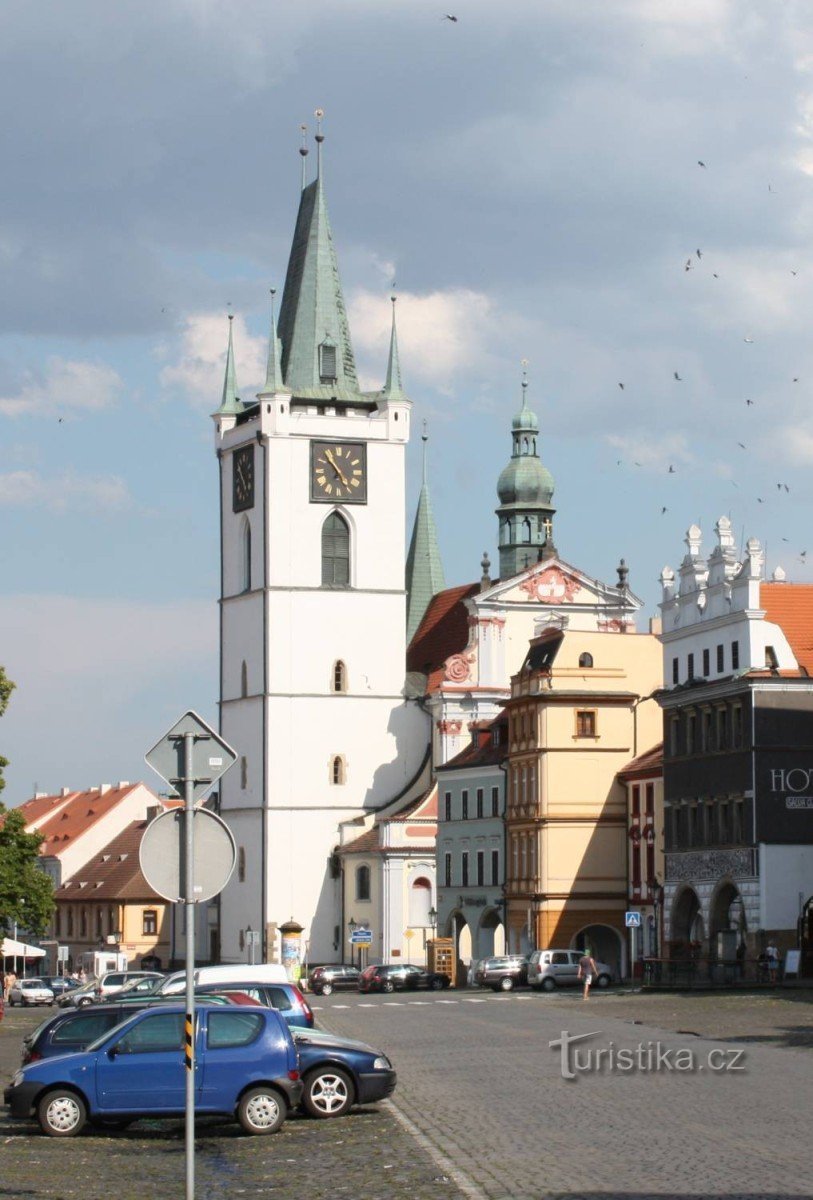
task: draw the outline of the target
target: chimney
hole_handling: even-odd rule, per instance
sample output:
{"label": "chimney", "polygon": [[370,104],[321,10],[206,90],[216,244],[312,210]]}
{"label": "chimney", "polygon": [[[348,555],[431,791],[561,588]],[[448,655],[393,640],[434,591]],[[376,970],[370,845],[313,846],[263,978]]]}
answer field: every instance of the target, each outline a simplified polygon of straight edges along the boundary
{"label": "chimney", "polygon": [[160,805],[151,805],[146,807],[146,815],[145,819],[148,824],[157,817],[160,813],[164,811]]}
{"label": "chimney", "polygon": [[60,791],[60,795],[63,797],[66,797],[71,794],[72,788],[63,786]]}
{"label": "chimney", "polygon": [[660,635],[662,632],[662,619],[659,617],[653,617],[649,619],[649,633],[655,635]]}
{"label": "chimney", "polygon": [[117,783],[116,788],[118,790],[124,790],[130,786],[130,782],[122,780]]}
{"label": "chimney", "polygon": [[100,795],[104,794],[111,789],[111,784],[107,783],[102,783],[97,789]]}

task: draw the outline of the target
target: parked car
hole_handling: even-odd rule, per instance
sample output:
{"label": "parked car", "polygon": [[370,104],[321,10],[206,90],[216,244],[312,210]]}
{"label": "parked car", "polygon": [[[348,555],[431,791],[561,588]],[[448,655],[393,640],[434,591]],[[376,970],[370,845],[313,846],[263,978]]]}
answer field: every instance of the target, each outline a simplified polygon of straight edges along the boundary
{"label": "parked car", "polygon": [[54,993],[44,982],[41,978],[29,978],[27,979],[18,979],[9,991],[8,1002],[11,1007],[17,1004],[22,1006],[45,1005],[50,1005],[54,1003]]}
{"label": "parked car", "polygon": [[[177,1000],[161,998],[145,998],[139,1001],[117,1001],[107,1004],[96,1004],[75,1009],[64,1009],[49,1017],[23,1038],[22,1065],[48,1058],[83,1050],[99,1037],[142,1009],[150,1007],[165,1007],[169,1004],[177,1004]],[[212,996],[204,998],[196,998],[196,1004],[207,1004],[212,1007],[229,1006],[230,1002],[225,996]]]}
{"label": "parked car", "polygon": [[107,999],[122,991],[127,986],[147,980],[161,981],[165,978],[161,973],[139,970],[127,971],[120,971],[106,972],[95,981],[94,994],[97,1001]]}
{"label": "parked car", "polygon": [[289,983],[266,984],[244,981],[227,984],[212,984],[202,985],[196,988],[196,995],[203,996],[215,994],[229,995],[238,992],[253,999],[260,1004],[277,1009],[290,1026],[310,1028],[314,1025],[313,1013],[304,996],[297,986]]}
{"label": "parked car", "polygon": [[[580,950],[562,950],[548,949],[535,951],[529,956],[528,967],[528,982],[533,989],[541,989],[552,991],[559,986],[574,986],[580,983],[578,975],[579,962],[585,951]],[[600,988],[607,988],[613,980],[613,969],[608,964],[595,960],[599,973],[594,983]]]}
{"label": "parked car", "polygon": [[95,997],[95,988],[97,981],[94,977],[76,988],[65,992],[57,999],[57,1003],[60,1008],[72,1007],[81,1007],[93,1004]]}
{"label": "parked car", "polygon": [[[250,980],[255,983],[289,983],[289,978],[286,970],[281,964],[267,963],[257,964],[224,964],[200,967],[195,969],[195,978],[196,986],[213,985],[232,985]],[[166,994],[178,994],[184,991],[186,983],[186,974],[184,969],[167,976],[164,980],[160,990]]]}
{"label": "parked car", "polygon": [[56,997],[60,996],[79,987],[78,981],[73,979],[69,976],[59,975],[61,976],[40,976],[46,986],[50,988]]}
{"label": "parked car", "polygon": [[327,1119],[342,1116],[352,1105],[370,1103],[387,1098],[395,1088],[396,1074],[387,1056],[364,1043],[336,1036],[325,1031],[292,1029],[299,1056],[300,1070],[304,1087],[301,1107],[312,1117]]}
{"label": "parked car", "polygon": [[333,991],[338,989],[357,988],[360,972],[358,967],[345,964],[333,964],[315,967],[308,976],[308,987],[317,995],[330,995]]}
{"label": "parked car", "polygon": [[161,986],[166,976],[158,974],[156,975],[133,980],[126,984],[117,994],[117,999],[134,999],[159,994]]}
{"label": "parked car", "polygon": [[359,977],[358,987],[361,992],[392,992],[396,990],[414,990],[422,987],[437,990],[450,987],[451,980],[446,975],[428,971],[413,965],[401,964],[389,964],[367,967]]}
{"label": "parked car", "polygon": [[474,972],[474,981],[478,986],[490,987],[496,991],[509,991],[519,985],[523,985],[527,983],[528,958],[523,955],[506,955],[482,959],[477,965]]}
{"label": "parked car", "polygon": [[[176,1004],[143,1010],[90,1044],[85,1051],[40,1061],[18,1070],[3,1096],[13,1118],[28,1119],[35,1114],[43,1133],[55,1137],[75,1137],[88,1121],[99,1126],[123,1126],[141,1118],[182,1117],[185,1104],[184,1009]],[[291,1108],[299,1104],[303,1094],[296,1047],[289,1029],[279,1013],[269,1008],[202,1007],[198,1011],[196,1035],[196,1114],[234,1116],[248,1134],[269,1134],[279,1129]]]}

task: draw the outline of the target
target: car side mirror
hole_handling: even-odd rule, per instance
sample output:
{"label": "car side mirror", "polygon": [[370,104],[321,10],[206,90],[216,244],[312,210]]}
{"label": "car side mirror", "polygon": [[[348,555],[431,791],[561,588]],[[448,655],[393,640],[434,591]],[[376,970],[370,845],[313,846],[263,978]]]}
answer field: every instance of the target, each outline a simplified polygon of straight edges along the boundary
{"label": "car side mirror", "polygon": [[113,1060],[116,1058],[119,1053],[119,1044],[114,1044],[108,1049],[107,1054],[110,1059]]}

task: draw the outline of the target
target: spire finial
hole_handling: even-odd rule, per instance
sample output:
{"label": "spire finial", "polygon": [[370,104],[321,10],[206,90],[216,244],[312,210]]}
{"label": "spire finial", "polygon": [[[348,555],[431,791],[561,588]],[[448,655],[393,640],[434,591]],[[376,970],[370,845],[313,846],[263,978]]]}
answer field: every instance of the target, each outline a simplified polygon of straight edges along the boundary
{"label": "spire finial", "polygon": [[382,394],[389,399],[404,399],[405,397],[402,387],[396,325],[396,307],[397,297],[393,292],[390,297],[392,306],[391,338],[386,379]]}
{"label": "spire finial", "polygon": [[522,391],[522,407],[527,409],[527,399],[528,377],[527,369],[528,365],[528,359],[526,358],[521,359],[522,373],[521,385]]}
{"label": "spire finial", "polygon": [[322,132],[322,121],[324,117],[324,110],[321,108],[317,108],[314,113],[317,124],[317,131],[315,137],[317,144],[317,178],[321,178],[322,162],[322,144],[324,141],[324,136]]}
{"label": "spire finial", "polygon": [[226,414],[236,414],[243,411],[244,407],[238,395],[234,361],[233,342],[233,325],[234,315],[229,311],[228,316],[229,325],[227,353],[222,402],[219,412]]}
{"label": "spire finial", "polygon": [[301,143],[299,150],[301,158],[301,186],[303,191],[306,185],[306,161],[309,151],[307,144],[307,137],[308,127],[304,123],[300,125]]}
{"label": "spire finial", "polygon": [[424,418],[422,425],[422,432],[421,437],[423,445],[422,454],[422,482],[425,487],[427,483],[427,446],[429,438],[427,422]]}
{"label": "spire finial", "polygon": [[269,288],[271,300],[271,309],[269,343],[267,362],[266,380],[262,391],[259,395],[275,394],[282,391],[288,391],[284,387],[282,378],[280,344],[277,335],[275,315],[275,303],[276,287]]}
{"label": "spire finial", "polygon": [[483,557],[481,561],[482,576],[481,577],[481,592],[486,590],[491,586],[490,567],[490,559],[487,551],[484,551]]}

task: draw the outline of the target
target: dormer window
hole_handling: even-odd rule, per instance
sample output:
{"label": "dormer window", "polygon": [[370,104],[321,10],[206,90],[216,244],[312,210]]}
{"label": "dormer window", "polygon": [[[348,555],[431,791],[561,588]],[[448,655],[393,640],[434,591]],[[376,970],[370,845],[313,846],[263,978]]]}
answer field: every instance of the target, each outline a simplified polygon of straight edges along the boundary
{"label": "dormer window", "polygon": [[335,343],[327,337],[319,347],[319,366],[320,382],[324,384],[336,383],[337,378],[337,348]]}
{"label": "dormer window", "polygon": [[778,670],[778,659],[774,647],[768,645],[765,649],[765,668],[772,670]]}

